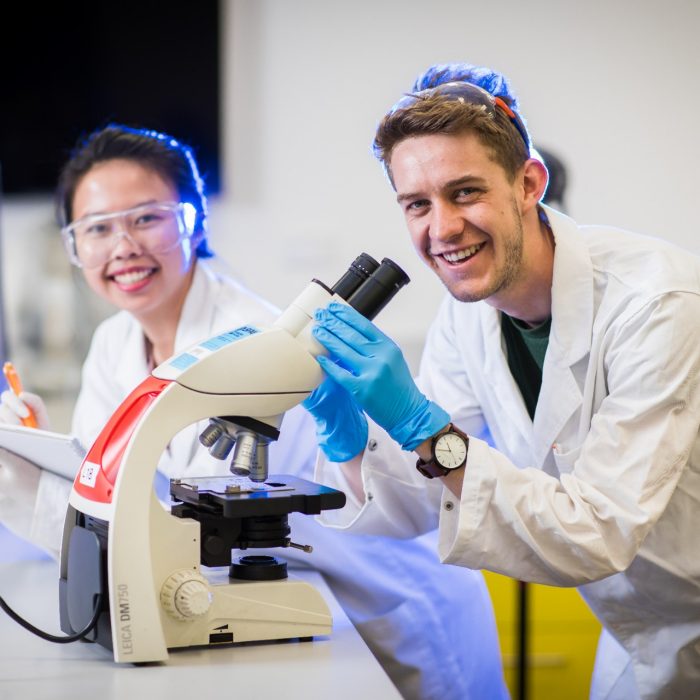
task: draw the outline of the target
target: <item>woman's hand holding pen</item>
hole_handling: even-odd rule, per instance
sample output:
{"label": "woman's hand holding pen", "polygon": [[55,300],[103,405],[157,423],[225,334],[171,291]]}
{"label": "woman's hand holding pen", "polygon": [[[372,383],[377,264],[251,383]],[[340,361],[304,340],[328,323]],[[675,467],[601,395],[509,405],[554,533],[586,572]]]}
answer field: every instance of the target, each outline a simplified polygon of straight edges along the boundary
{"label": "woman's hand holding pen", "polygon": [[36,418],[37,428],[44,430],[50,430],[50,423],[45,403],[38,395],[30,392],[24,391],[18,396],[9,390],[4,390],[0,396],[0,423],[15,425],[23,425],[23,420],[29,416],[31,410]]}
{"label": "woman's hand holding pen", "polygon": [[49,429],[48,413],[42,399],[37,395],[24,391],[19,375],[12,361],[5,361],[2,368],[8,388],[0,397],[0,422],[47,430]]}

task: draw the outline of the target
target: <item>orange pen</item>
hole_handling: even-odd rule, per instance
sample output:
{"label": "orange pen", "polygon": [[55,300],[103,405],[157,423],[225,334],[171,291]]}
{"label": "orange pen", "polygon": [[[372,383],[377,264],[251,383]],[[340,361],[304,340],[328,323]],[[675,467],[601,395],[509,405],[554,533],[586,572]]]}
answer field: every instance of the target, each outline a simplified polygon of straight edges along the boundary
{"label": "orange pen", "polygon": [[[12,362],[4,362],[3,368],[3,372],[10,388],[13,392],[18,397],[23,390],[20,378]],[[37,427],[36,417],[31,409],[28,406],[29,416],[21,419],[24,426],[35,428]]]}

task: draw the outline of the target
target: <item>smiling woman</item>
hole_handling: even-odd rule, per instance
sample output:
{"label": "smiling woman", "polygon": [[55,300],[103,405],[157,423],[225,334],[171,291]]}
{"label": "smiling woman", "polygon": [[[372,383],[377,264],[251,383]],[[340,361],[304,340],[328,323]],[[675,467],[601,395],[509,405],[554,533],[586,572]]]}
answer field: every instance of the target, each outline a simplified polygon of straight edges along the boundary
{"label": "smiling woman", "polygon": [[196,257],[211,257],[206,238],[206,202],[201,179],[190,149],[168,135],[114,125],[94,133],[78,147],[61,172],[57,194],[64,241],[71,262],[81,268],[87,284],[99,296],[119,309],[128,310],[142,326],[149,350],[149,365],[157,364],[172,354],[179,317],[193,278]]}
{"label": "smiling woman", "polygon": [[[104,321],[96,331],[83,372],[83,384],[73,418],[73,431],[83,444],[89,445],[120,400],[137,382],[138,377],[173,354],[187,312],[185,306],[194,289],[210,288],[215,296],[224,294],[231,305],[246,313],[240,319],[266,321],[271,318],[271,307],[232,281],[216,277],[203,260],[213,256],[207,241],[207,204],[198,167],[190,148],[164,133],[114,124],[95,131],[79,142],[59,175],[56,202],[63,240],[70,261],[79,268],[86,283],[94,293],[122,313]],[[137,355],[134,368],[125,369],[124,386],[116,386],[119,360],[125,343],[131,342]],[[40,396],[24,392],[21,399],[41,418],[39,428],[49,428],[48,414]],[[9,394],[3,394],[0,421],[17,423],[19,410]],[[208,324],[195,332],[198,339],[210,331]]]}
{"label": "smiling woman", "polygon": [[[192,232],[187,232],[181,213],[170,204],[180,198],[174,184],[150,166],[123,159],[114,159],[97,164],[82,177],[75,190],[72,208],[78,218],[67,230],[72,231],[75,256],[81,264],[85,280],[93,291],[118,308],[127,310],[140,322],[153,349],[153,360],[156,364],[172,354],[177,324],[194,272],[193,248],[197,241]],[[133,216],[135,209],[139,214],[138,219]]]}

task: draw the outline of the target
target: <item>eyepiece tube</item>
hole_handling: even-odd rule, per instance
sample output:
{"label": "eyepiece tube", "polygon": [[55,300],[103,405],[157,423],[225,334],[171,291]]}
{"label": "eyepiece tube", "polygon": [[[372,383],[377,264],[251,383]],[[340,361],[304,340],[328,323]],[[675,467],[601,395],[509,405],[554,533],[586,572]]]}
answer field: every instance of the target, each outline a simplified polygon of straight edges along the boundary
{"label": "eyepiece tube", "polygon": [[373,320],[378,313],[383,309],[398,291],[410,281],[409,277],[398,265],[388,258],[384,258],[380,264],[346,301],[354,308],[368,319]]}
{"label": "eyepiece tube", "polygon": [[368,254],[362,253],[353,261],[346,272],[336,283],[330,290],[346,301],[370,276],[379,267],[379,263]]}

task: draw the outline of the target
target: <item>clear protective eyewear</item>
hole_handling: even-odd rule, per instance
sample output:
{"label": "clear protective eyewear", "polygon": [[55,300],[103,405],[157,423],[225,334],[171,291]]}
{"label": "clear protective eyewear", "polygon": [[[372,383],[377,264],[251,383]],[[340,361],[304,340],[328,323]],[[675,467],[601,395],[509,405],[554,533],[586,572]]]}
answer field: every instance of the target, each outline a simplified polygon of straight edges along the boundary
{"label": "clear protective eyewear", "polygon": [[407,108],[422,100],[426,100],[435,97],[442,97],[449,101],[459,101],[465,104],[474,104],[484,106],[492,115],[497,108],[504,113],[515,127],[525,143],[526,147],[530,151],[530,143],[527,130],[520,116],[500,97],[493,95],[486,90],[472,83],[460,81],[452,81],[413,93],[406,93],[393,107],[388,114],[392,114],[398,110]]}
{"label": "clear protective eyewear", "polygon": [[62,238],[71,263],[79,267],[88,268],[98,267],[108,262],[121,238],[126,238],[145,253],[165,253],[175,248],[184,240],[193,235],[197,209],[191,203],[163,202],[156,202],[141,205],[125,210],[110,213],[89,215],[75,221],[61,229]]}

